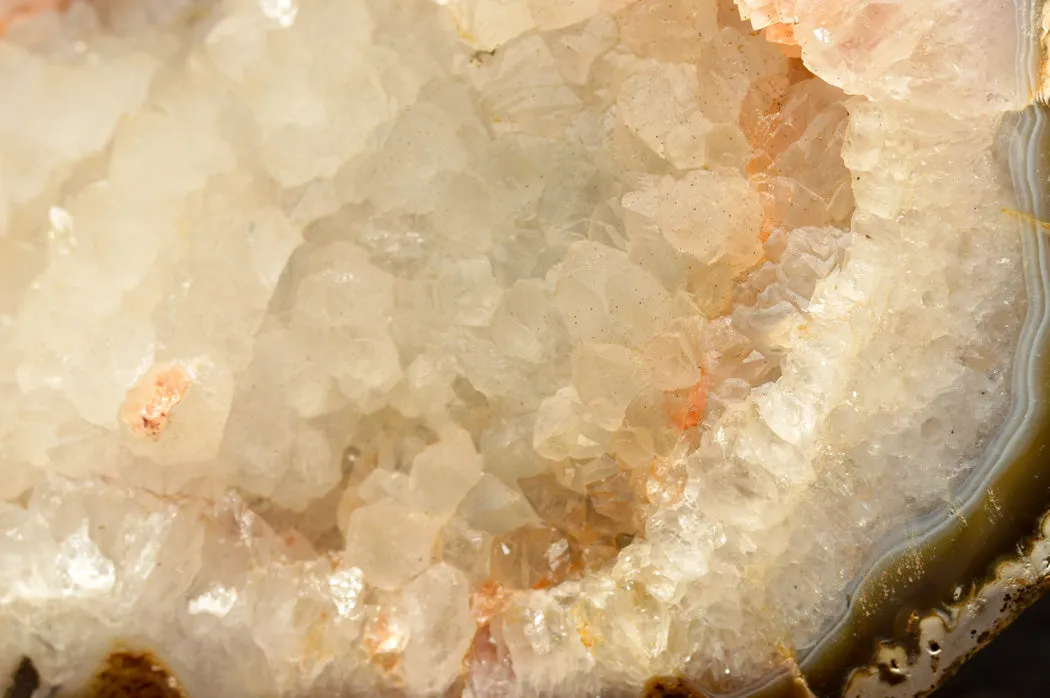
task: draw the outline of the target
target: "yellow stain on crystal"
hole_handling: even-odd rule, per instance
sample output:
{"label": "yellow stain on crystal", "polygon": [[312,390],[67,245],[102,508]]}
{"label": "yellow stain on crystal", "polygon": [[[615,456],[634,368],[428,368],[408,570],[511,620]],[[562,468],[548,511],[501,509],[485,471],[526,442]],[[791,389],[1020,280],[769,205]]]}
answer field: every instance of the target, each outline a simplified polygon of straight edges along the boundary
{"label": "yellow stain on crystal", "polygon": [[1001,212],[1010,217],[1018,219],[1029,223],[1045,232],[1050,233],[1050,222],[1042,220],[1034,216],[1011,208],[1003,207]]}
{"label": "yellow stain on crystal", "polygon": [[1050,102],[1050,2],[1045,2],[1043,6],[1041,26],[1041,38],[1040,42],[1042,49],[1042,54],[1038,82],[1038,90],[1037,99],[1044,102]]}

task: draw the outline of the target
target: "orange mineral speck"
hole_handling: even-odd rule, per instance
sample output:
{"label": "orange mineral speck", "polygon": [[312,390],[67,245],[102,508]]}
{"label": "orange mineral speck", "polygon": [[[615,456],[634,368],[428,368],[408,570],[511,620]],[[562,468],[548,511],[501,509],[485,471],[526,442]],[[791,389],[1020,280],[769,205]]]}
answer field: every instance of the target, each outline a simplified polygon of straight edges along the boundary
{"label": "orange mineral speck", "polygon": [[392,618],[386,610],[380,610],[376,616],[366,623],[361,641],[361,645],[373,665],[386,674],[395,674],[402,661],[402,652],[407,641],[407,632],[396,619]]}
{"label": "orange mineral speck", "polygon": [[667,392],[666,407],[669,419],[676,428],[681,431],[697,427],[701,421],[707,404],[708,381],[706,377],[688,389]]}
{"label": "orange mineral speck", "polygon": [[171,418],[171,412],[183,399],[193,381],[192,375],[188,369],[180,365],[172,365],[147,372],[139,383],[129,391],[122,410],[122,418],[134,434],[146,438],[157,439]]}
{"label": "orange mineral speck", "polygon": [[479,626],[485,625],[495,616],[504,611],[511,597],[510,592],[498,582],[490,578],[485,581],[471,596],[470,607],[471,615]]}
{"label": "orange mineral speck", "polygon": [[601,640],[600,635],[587,621],[580,613],[574,613],[577,633],[581,643],[589,650],[594,648]]}
{"label": "orange mineral speck", "polygon": [[801,57],[801,47],[799,46],[794,34],[794,25],[782,22],[773,24],[764,28],[762,32],[763,37],[768,41],[777,44],[783,54],[790,58],[796,58]]}
{"label": "orange mineral speck", "polygon": [[4,13],[0,13],[0,37],[4,36],[10,27],[17,22],[41,13],[52,11],[64,11],[76,0],[27,0],[8,9]]}

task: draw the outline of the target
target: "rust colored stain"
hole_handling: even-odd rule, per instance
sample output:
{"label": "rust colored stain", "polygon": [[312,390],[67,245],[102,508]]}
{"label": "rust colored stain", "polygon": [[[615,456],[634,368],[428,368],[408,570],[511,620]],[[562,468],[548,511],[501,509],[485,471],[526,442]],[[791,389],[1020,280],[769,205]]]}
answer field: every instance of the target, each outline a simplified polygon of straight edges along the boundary
{"label": "rust colored stain", "polygon": [[122,413],[123,419],[135,435],[157,439],[170,420],[171,412],[183,399],[193,380],[187,369],[179,365],[175,365],[158,370],[151,371],[128,393]]}
{"label": "rust colored stain", "polygon": [[[772,184],[774,163],[779,155],[794,142],[795,137],[801,136],[800,124],[793,124],[785,119],[783,112],[784,102],[792,86],[813,76],[797,57],[790,61],[789,74],[764,78],[753,83],[746,94],[740,113],[739,125],[751,145],[752,153],[746,168],[747,177],[759,195],[763,210],[763,215],[759,235],[763,242],[767,240],[775,228],[782,224],[777,212],[777,195]],[[789,40],[784,25],[772,25],[768,30],[784,41]],[[790,56],[792,45],[780,42],[779,46]]]}
{"label": "rust colored stain", "polygon": [[174,674],[161,661],[149,652],[141,651],[117,650],[110,653],[82,698],[188,698]]}
{"label": "rust colored stain", "polygon": [[766,27],[761,31],[763,38],[772,43],[776,44],[781,51],[786,57],[793,58],[800,58],[802,54],[801,47],[799,46],[794,33],[794,25],[787,23],[776,23]]}
{"label": "rust colored stain", "polygon": [[484,626],[494,617],[505,610],[511,598],[511,593],[496,580],[489,578],[471,595],[470,604],[471,615],[479,626]]}
{"label": "rust colored stain", "polygon": [[19,21],[23,20],[40,13],[52,11],[65,11],[75,0],[28,0],[7,10],[6,14],[0,14],[0,37],[3,37],[11,26]]}
{"label": "rust colored stain", "polygon": [[669,420],[680,432],[697,427],[700,423],[707,405],[707,395],[710,385],[706,377],[693,386],[682,390],[665,392],[665,408]]}

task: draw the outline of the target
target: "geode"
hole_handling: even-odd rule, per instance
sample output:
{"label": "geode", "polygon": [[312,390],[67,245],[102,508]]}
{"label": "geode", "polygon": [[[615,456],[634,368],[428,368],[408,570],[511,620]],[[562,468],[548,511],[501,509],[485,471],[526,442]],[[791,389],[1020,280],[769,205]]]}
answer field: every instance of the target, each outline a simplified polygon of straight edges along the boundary
{"label": "geode", "polygon": [[8,696],[586,696],[755,694],[907,696],[934,686],[1050,580],[1050,496],[1039,452],[1050,444],[1045,398],[1049,276],[1048,7],[1038,0],[89,0],[0,2],[0,666]]}

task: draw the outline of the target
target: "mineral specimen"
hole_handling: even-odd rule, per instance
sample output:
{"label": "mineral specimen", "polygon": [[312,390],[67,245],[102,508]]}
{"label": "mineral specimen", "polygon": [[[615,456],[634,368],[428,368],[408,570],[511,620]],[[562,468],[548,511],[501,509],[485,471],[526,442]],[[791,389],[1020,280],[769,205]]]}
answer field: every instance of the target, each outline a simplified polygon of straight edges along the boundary
{"label": "mineral specimen", "polygon": [[0,3],[0,571],[0,669],[6,677],[30,660],[40,686],[90,692],[99,667],[147,667],[149,685],[189,696],[583,696],[638,692],[653,676],[674,675],[705,692],[749,688],[784,670],[848,610],[849,586],[892,533],[953,501],[983,473],[1018,420],[1018,357],[1030,355],[1045,303],[1036,290],[1044,244],[1011,177],[1009,123],[1039,92],[1038,6],[1029,2],[814,0],[93,0],[69,3]]}

